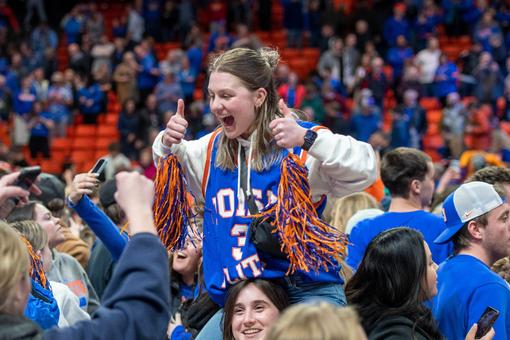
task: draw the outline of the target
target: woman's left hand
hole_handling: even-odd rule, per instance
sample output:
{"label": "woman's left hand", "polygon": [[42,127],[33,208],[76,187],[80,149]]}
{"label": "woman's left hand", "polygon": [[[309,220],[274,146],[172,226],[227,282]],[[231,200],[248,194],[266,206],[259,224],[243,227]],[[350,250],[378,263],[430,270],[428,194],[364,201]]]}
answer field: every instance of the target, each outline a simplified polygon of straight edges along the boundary
{"label": "woman's left hand", "polygon": [[290,110],[282,99],[280,99],[279,104],[279,110],[283,113],[284,117],[275,119],[268,125],[271,131],[278,146],[289,149],[298,146],[302,146],[304,142],[304,137],[306,133],[306,129],[298,125]]}
{"label": "woman's left hand", "polygon": [[182,325],[182,321],[180,313],[179,312],[175,314],[175,316],[170,319],[167,330],[167,334],[169,338],[170,338],[173,332],[178,326]]}

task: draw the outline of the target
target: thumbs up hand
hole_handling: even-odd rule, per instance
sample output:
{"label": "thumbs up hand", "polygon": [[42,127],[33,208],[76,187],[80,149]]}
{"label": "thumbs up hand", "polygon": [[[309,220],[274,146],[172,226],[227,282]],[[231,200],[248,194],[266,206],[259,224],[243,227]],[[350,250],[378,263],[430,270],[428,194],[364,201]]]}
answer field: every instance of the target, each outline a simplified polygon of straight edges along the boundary
{"label": "thumbs up hand", "polygon": [[182,99],[179,99],[176,113],[170,118],[166,126],[162,141],[165,146],[169,147],[174,144],[179,144],[184,137],[187,126],[188,128],[188,123],[184,117],[184,103]]}
{"label": "thumbs up hand", "polygon": [[292,148],[298,146],[302,146],[304,143],[304,137],[306,133],[306,129],[302,127],[297,123],[290,110],[284,102],[281,98],[278,104],[280,110],[283,114],[283,118],[278,118],[273,120],[269,125],[277,145],[283,148]]}

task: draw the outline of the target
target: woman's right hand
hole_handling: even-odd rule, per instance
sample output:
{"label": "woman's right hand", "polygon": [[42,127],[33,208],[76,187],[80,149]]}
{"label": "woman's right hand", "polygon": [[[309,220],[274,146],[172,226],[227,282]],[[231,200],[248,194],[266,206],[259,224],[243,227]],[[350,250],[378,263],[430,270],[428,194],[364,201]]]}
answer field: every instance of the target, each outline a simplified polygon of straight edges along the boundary
{"label": "woman's right hand", "polygon": [[69,194],[68,199],[72,202],[70,203],[76,204],[80,201],[84,194],[92,194],[93,190],[99,183],[98,174],[92,173],[83,173],[75,176],[71,185],[71,190]]}
{"label": "woman's right hand", "polygon": [[169,147],[174,144],[179,144],[184,137],[188,123],[184,117],[184,103],[182,99],[179,99],[178,102],[177,111],[169,120],[166,126],[163,136],[162,141],[165,146]]}
{"label": "woman's right hand", "polygon": [[494,328],[491,328],[489,332],[484,336],[480,338],[475,338],[476,333],[478,328],[478,326],[475,322],[471,328],[465,338],[465,340],[472,340],[476,339],[487,340],[492,340],[495,335],[495,333]]}

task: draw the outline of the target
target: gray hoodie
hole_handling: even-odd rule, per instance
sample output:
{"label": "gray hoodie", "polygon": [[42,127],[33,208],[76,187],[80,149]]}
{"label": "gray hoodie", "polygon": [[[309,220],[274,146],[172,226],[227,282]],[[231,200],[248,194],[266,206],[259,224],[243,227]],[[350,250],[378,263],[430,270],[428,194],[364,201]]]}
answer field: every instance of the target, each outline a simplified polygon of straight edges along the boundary
{"label": "gray hoodie", "polygon": [[69,255],[52,249],[53,264],[51,270],[47,276],[49,280],[62,283],[68,286],[72,292],[78,296],[80,303],[80,307],[91,314],[99,307],[100,303],[96,293],[85,271],[76,259]]}

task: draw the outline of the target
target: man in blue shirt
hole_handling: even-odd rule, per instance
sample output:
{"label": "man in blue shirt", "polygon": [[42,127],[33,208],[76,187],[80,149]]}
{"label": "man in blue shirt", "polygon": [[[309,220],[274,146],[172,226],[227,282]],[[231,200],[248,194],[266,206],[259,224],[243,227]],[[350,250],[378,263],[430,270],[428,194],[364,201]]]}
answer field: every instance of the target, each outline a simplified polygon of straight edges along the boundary
{"label": "man in blue shirt", "polygon": [[[465,182],[478,181],[487,183],[501,187],[504,189],[506,201],[510,203],[510,169],[505,167],[497,166],[488,166],[477,171],[470,177]],[[507,255],[506,257],[499,260],[492,265],[491,269],[496,272],[500,272],[505,263],[508,262],[509,258]]]}
{"label": "man in blue shirt", "polygon": [[361,261],[365,252],[366,247],[375,236],[384,231],[395,227],[406,226],[420,231],[429,245],[434,262],[441,263],[454,251],[451,243],[436,246],[433,242],[444,229],[444,223],[440,217],[424,211],[425,207],[429,206],[434,192],[434,168],[430,157],[424,153],[416,149],[401,147],[385,154],[381,164],[381,178],[385,186],[391,194],[392,198],[388,212],[373,218],[360,221],[351,231],[348,251],[347,264],[356,269]]}
{"label": "man in blue shirt", "polygon": [[446,229],[435,241],[436,244],[453,241],[455,254],[441,265],[438,271],[438,294],[434,300],[433,313],[444,336],[449,339],[461,339],[478,320],[489,306],[499,311],[499,316],[493,326],[496,333],[494,339],[510,339],[510,288],[507,282],[490,270],[490,266],[499,259],[509,255],[510,245],[510,205],[504,199],[504,191],[501,186],[475,181],[464,184],[447,197],[443,205],[443,211]]}

